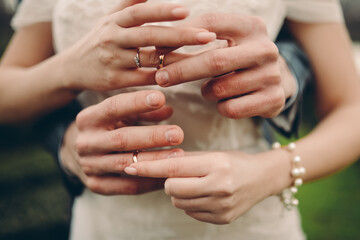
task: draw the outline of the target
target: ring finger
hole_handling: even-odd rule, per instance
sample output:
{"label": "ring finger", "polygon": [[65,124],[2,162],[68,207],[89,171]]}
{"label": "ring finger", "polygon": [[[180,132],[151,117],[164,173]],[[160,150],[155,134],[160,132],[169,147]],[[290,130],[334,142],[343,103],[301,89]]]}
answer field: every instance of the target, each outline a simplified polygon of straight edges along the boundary
{"label": "ring finger", "polygon": [[[112,173],[124,173],[124,169],[128,166],[133,163],[134,152],[126,152],[128,153],[123,153],[109,154],[101,156],[92,156],[82,157],[80,161],[83,171],[88,175],[100,175]],[[175,157],[180,157],[184,155],[184,152],[180,149],[173,149],[169,150],[149,151],[137,152],[137,159],[139,162],[144,161],[151,161],[159,159],[163,159]]]}
{"label": "ring finger", "polygon": [[[129,49],[125,51],[124,52],[124,59],[128,59],[130,60],[123,63],[122,62],[122,66],[125,68],[135,68],[140,67],[145,68],[156,68],[159,66],[160,60],[160,55],[163,54],[165,58],[164,65],[164,66],[181,60],[189,57],[193,55],[189,54],[187,54],[172,52],[160,52],[159,50],[153,49],[140,48],[139,50],[135,49]],[[138,58],[139,64],[139,66],[136,63],[135,57],[136,58]]]}

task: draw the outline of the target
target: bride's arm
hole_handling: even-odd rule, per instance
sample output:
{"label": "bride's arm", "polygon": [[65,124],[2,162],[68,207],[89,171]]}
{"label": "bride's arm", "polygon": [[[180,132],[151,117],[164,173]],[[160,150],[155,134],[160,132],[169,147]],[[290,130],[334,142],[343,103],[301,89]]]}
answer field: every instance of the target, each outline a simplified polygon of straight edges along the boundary
{"label": "bride's arm", "polygon": [[39,23],[26,27],[15,33],[7,49],[2,58],[0,69],[0,111],[1,113],[0,122],[3,123],[25,120],[45,111],[56,108],[65,104],[76,96],[73,92],[65,89],[61,80],[63,76],[61,58],[50,58],[53,54],[51,22],[46,23]]}
{"label": "bride's arm", "polygon": [[317,127],[306,137],[297,142],[297,151],[302,156],[304,165],[307,169],[306,180],[312,180],[332,173],[350,164],[359,156],[360,136],[360,127],[359,123],[360,113],[360,83],[353,60],[351,49],[351,43],[348,35],[345,29],[344,25],[338,23],[320,24],[308,24],[293,22],[288,22],[293,33],[307,53],[312,64],[314,73],[316,78],[316,100],[318,113],[321,120]]}

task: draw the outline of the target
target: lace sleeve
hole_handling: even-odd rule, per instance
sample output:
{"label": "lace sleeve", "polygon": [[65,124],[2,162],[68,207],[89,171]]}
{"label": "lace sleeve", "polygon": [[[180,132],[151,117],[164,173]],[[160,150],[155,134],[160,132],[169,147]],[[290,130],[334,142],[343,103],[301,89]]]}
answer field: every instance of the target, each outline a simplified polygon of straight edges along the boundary
{"label": "lace sleeve", "polygon": [[11,25],[15,31],[23,27],[31,25],[36,23],[43,22],[51,22],[52,20],[53,10],[58,0],[23,0],[19,6],[11,22]]}
{"label": "lace sleeve", "polygon": [[339,0],[284,0],[287,10],[287,18],[293,20],[303,22],[344,22],[341,6]]}

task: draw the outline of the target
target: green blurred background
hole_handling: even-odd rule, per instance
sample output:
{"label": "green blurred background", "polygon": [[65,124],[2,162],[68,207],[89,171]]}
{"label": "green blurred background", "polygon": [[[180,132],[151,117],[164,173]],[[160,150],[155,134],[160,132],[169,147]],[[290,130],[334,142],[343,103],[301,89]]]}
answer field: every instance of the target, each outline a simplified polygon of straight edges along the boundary
{"label": "green blurred background", "polygon": [[[43,151],[37,140],[37,134],[29,127],[18,127],[0,126],[0,239],[4,240],[13,239],[67,239],[70,200],[62,186],[60,176],[50,155]],[[300,189],[299,195],[303,226],[309,240],[360,240],[360,163],[358,162],[350,167],[333,176],[315,183],[308,184]],[[344,0],[343,3],[353,40],[360,40],[360,0]],[[0,16],[0,57],[12,33],[9,27],[10,16],[1,11]],[[303,135],[311,129],[315,122],[313,113],[309,110],[312,105],[311,91],[307,93],[305,104],[307,110],[304,115],[301,133]],[[289,140],[279,137],[283,144]]]}

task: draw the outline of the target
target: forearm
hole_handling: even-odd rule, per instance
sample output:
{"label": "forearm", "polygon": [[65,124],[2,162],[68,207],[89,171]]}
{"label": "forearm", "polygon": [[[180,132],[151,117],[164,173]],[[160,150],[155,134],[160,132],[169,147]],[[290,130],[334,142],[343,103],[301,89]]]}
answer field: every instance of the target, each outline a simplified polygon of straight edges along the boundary
{"label": "forearm", "polygon": [[[360,84],[352,60],[350,43],[345,30],[341,24],[320,24],[316,25],[306,24],[302,24],[294,22],[290,25],[293,29],[294,34],[307,52],[312,64],[316,78],[316,92],[318,112],[321,119],[317,127],[307,136],[297,142],[296,154],[302,157],[302,164],[307,170],[303,180],[308,181],[320,178],[336,172],[349,165],[359,157],[360,153],[360,128],[358,121],[360,114]],[[282,178],[289,180],[289,168],[287,171],[283,168],[287,176]],[[282,188],[286,187],[289,183],[283,182]]]}
{"label": "forearm", "polygon": [[23,67],[16,67],[8,66],[0,68],[0,123],[5,123],[23,122],[31,120],[44,114],[45,113],[58,108],[68,103],[76,97],[77,93],[76,91],[66,88],[63,82],[67,75],[63,67],[61,56],[56,56],[48,59],[32,67],[27,68]]}
{"label": "forearm", "polygon": [[56,109],[65,104],[75,97],[74,92],[65,88],[65,82],[71,79],[66,60],[69,50],[60,54],[54,54],[52,35],[52,28],[50,22],[44,22],[31,25],[18,30],[12,38],[1,60],[0,67],[0,123],[5,123],[24,122],[39,116],[45,112]]}

